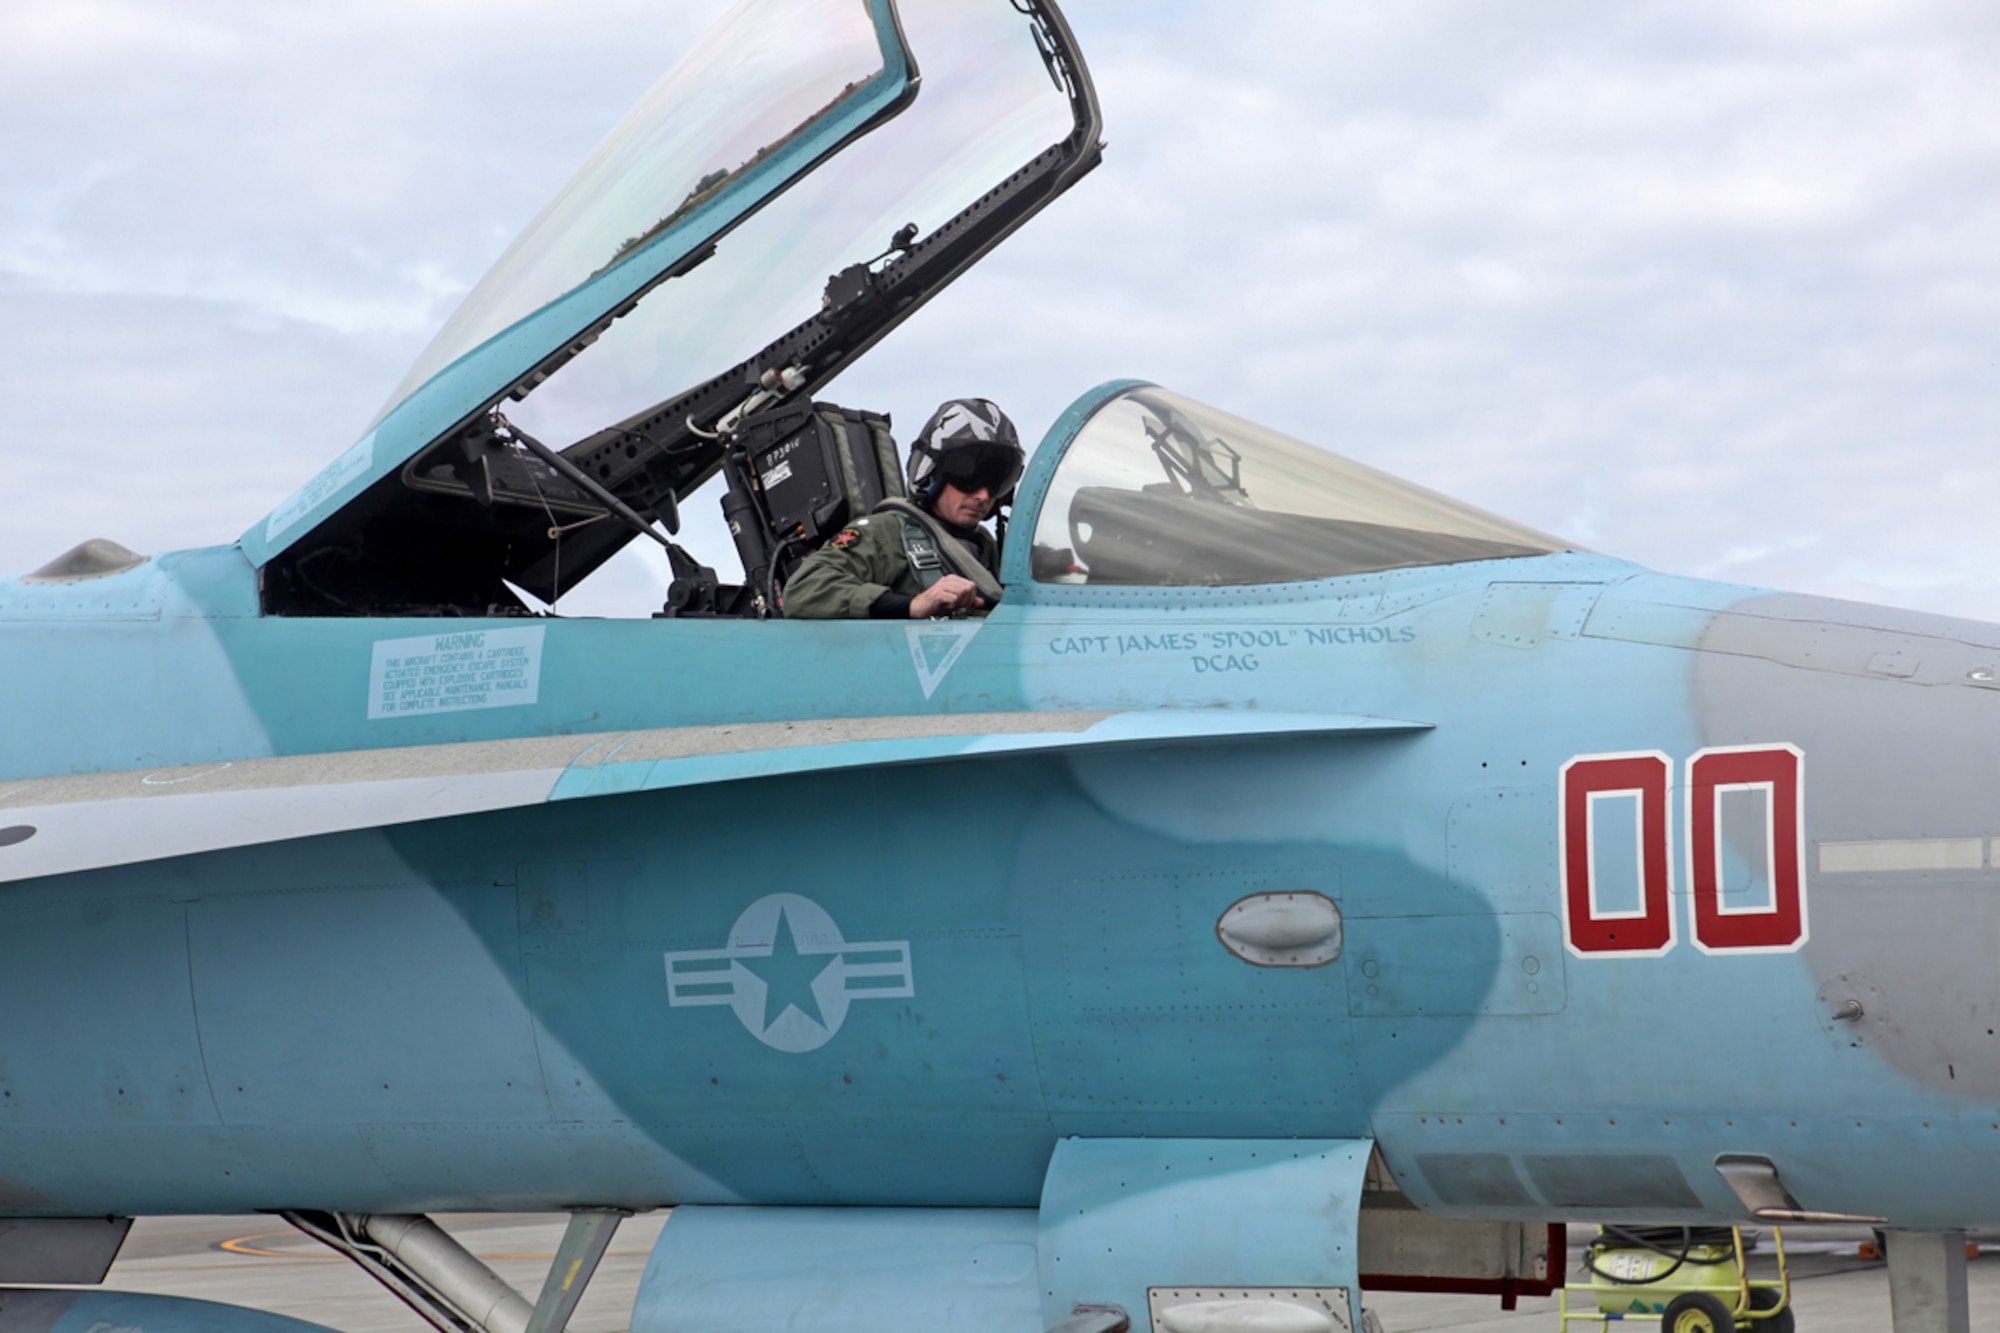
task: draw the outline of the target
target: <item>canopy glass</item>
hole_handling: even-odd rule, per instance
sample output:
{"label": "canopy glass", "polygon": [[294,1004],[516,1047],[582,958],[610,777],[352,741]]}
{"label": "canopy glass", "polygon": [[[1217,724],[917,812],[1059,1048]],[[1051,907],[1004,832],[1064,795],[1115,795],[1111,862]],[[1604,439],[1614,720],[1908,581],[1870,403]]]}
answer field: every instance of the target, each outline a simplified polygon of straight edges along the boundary
{"label": "canopy glass", "polygon": [[737,6],[626,115],[474,289],[408,371],[377,419],[442,369],[488,339],[630,256],[747,178],[843,105],[886,68],[876,12],[865,0],[747,0]]}
{"label": "canopy glass", "polygon": [[1187,586],[1239,585],[1314,579],[1390,569],[1538,555],[1573,548],[1565,542],[1163,389],[1149,386],[1126,391],[1097,410],[1071,443],[1051,479],[1036,522],[1031,567],[1037,581],[1102,585]]}

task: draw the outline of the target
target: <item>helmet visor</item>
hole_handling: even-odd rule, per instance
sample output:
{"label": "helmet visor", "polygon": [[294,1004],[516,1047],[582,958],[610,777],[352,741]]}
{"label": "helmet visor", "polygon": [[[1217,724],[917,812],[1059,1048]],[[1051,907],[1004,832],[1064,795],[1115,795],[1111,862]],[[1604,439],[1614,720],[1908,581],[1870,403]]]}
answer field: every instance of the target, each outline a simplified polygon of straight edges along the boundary
{"label": "helmet visor", "polygon": [[1020,478],[1024,465],[1023,455],[1017,447],[996,443],[980,443],[954,447],[943,452],[937,463],[939,474],[944,482],[958,490],[970,494],[986,488],[997,499],[1012,490]]}

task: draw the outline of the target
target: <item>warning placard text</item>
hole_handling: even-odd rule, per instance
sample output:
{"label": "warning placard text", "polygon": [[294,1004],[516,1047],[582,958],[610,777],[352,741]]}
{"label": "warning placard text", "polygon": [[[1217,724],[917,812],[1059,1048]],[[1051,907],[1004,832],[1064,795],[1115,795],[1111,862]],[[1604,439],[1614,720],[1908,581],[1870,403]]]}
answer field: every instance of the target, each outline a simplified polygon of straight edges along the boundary
{"label": "warning placard text", "polygon": [[409,638],[376,641],[373,646],[368,717],[379,719],[461,710],[527,705],[537,702],[545,626],[491,630],[459,631]]}

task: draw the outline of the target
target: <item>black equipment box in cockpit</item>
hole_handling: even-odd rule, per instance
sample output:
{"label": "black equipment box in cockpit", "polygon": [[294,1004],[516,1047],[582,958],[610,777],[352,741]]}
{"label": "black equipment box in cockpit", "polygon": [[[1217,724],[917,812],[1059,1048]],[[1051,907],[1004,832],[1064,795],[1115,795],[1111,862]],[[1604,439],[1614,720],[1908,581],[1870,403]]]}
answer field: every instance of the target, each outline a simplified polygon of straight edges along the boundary
{"label": "black equipment box in cockpit", "polygon": [[886,497],[903,495],[905,490],[888,417],[819,403],[807,403],[754,417],[744,423],[740,438],[748,468],[756,482],[773,540],[815,546],[855,517],[867,514]]}

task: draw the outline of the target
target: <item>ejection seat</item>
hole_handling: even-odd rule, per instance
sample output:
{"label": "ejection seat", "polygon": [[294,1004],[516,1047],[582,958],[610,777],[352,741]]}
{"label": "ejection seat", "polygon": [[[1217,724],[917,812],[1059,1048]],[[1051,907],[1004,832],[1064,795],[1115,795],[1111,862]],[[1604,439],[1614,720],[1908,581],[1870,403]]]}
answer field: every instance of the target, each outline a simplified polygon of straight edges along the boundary
{"label": "ejection seat", "polygon": [[869,513],[886,498],[906,498],[907,490],[888,415],[844,408],[822,402],[806,402],[747,417],[736,433],[723,463],[728,489],[721,504],[745,571],[747,594],[761,598],[767,613],[775,613],[781,588],[802,560],[853,519]]}

